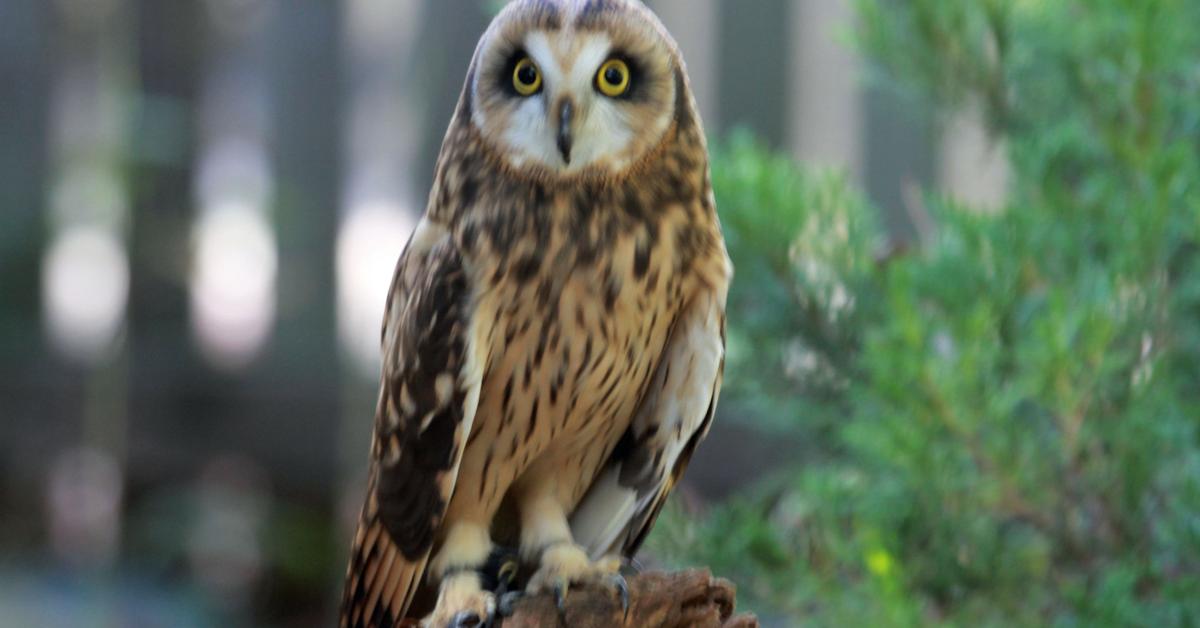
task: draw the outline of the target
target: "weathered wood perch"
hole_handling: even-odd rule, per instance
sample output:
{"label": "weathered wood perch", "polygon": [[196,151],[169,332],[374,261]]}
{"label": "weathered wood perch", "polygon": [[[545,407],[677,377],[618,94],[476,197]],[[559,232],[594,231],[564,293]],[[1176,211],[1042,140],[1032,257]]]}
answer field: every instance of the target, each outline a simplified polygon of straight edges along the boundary
{"label": "weathered wood perch", "polygon": [[751,614],[734,615],[736,592],[735,586],[727,580],[712,577],[710,571],[697,569],[673,573],[649,572],[627,578],[631,604],[627,614],[623,612],[618,598],[607,591],[592,588],[572,589],[567,600],[565,618],[560,618],[553,595],[548,593],[521,599],[514,606],[514,615],[496,623],[501,628],[560,628],[565,625],[574,628],[758,628],[757,618]]}

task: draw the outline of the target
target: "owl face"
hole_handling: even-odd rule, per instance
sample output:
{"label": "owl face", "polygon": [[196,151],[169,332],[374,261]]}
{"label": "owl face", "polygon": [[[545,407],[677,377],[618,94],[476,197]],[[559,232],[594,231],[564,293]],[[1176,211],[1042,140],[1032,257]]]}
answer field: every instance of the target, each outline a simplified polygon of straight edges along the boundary
{"label": "owl face", "polygon": [[484,139],[513,170],[568,177],[591,173],[604,176],[620,175],[659,145],[672,123],[683,73],[674,42],[649,10],[630,0],[519,0],[506,7],[485,34],[476,53],[469,89],[472,93],[471,121]]}

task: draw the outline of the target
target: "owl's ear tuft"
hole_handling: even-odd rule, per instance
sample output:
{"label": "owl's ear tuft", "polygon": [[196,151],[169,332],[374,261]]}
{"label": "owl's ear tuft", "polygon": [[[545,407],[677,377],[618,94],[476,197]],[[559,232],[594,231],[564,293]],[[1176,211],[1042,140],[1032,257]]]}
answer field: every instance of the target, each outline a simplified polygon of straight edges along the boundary
{"label": "owl's ear tuft", "polygon": [[459,106],[456,115],[463,120],[470,120],[473,114],[474,84],[475,86],[475,70],[473,66],[468,72],[460,98]]}
{"label": "owl's ear tuft", "polygon": [[685,129],[695,125],[695,120],[691,105],[689,101],[689,92],[687,84],[687,80],[682,67],[677,66],[674,71],[675,87],[675,108],[674,117],[675,123],[678,129]]}

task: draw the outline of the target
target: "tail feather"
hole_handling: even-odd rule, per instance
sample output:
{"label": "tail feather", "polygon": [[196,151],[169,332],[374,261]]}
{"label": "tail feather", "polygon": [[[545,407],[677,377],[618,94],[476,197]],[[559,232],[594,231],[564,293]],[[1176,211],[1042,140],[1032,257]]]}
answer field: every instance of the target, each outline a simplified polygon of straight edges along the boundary
{"label": "tail feather", "polygon": [[421,581],[427,557],[414,561],[408,560],[392,541],[380,522],[364,520],[360,525],[346,577],[341,607],[340,628],[392,628],[405,619]]}

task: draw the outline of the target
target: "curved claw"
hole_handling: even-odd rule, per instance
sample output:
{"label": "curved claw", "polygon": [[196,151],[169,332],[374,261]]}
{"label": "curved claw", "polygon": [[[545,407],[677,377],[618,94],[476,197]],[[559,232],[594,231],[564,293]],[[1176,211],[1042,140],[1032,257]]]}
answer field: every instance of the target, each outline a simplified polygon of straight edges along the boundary
{"label": "curved claw", "polygon": [[564,627],[569,625],[567,621],[566,610],[566,598],[569,592],[570,583],[568,579],[564,578],[560,578],[555,581],[554,591],[556,606],[558,613],[559,625]]}
{"label": "curved claw", "polygon": [[494,593],[498,599],[502,599],[512,593],[510,587],[515,583],[519,567],[518,563],[514,560],[509,560],[502,564],[498,570],[496,586]]}
{"label": "curved claw", "polygon": [[566,613],[566,598],[569,592],[570,585],[568,580],[564,578],[560,578],[555,583],[554,590],[556,606],[561,616]]}
{"label": "curved claw", "polygon": [[513,615],[515,611],[515,605],[525,594],[521,591],[512,591],[504,593],[500,596],[498,606],[498,615],[501,617],[509,617]]}
{"label": "curved claw", "polygon": [[514,559],[509,559],[502,563],[497,572],[497,580],[506,590],[516,579],[519,567],[519,563]]}
{"label": "curved claw", "polygon": [[478,628],[483,623],[478,614],[472,611],[463,611],[456,614],[448,625],[448,628]]}
{"label": "curved claw", "polygon": [[621,574],[617,573],[610,576],[610,583],[617,591],[620,597],[623,613],[627,616],[630,605],[630,594],[627,581]]}

